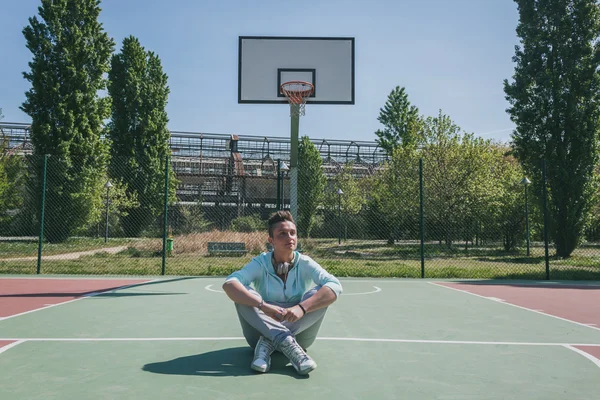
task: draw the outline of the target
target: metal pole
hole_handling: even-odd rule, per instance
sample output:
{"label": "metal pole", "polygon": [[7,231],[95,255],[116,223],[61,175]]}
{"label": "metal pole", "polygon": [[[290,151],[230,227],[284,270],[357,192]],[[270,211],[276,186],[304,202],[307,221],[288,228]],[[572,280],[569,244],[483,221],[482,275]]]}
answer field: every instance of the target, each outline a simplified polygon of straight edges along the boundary
{"label": "metal pole", "polygon": [[169,188],[169,156],[165,156],[165,179],[164,202],[164,208],[163,231],[163,240],[162,263],[162,269],[161,274],[165,276],[166,264],[166,252],[167,236],[168,214]]}
{"label": "metal pole", "polygon": [[542,160],[542,171],[543,199],[544,221],[544,232],[545,254],[546,276],[547,281],[550,279],[549,254],[548,247],[548,221],[547,198],[547,194],[546,171],[546,165],[545,160]]}
{"label": "metal pole", "polygon": [[341,212],[341,193],[338,193],[338,245],[341,245],[341,233],[342,229]]}
{"label": "metal pole", "polygon": [[110,187],[107,187],[106,200],[106,212],[105,231],[105,242],[106,244],[108,239],[108,235],[109,227],[108,229],[109,223],[109,195]]}
{"label": "metal pole", "polygon": [[281,211],[281,161],[279,158],[277,161],[277,190],[276,209]]}
{"label": "metal pole", "polygon": [[290,182],[290,211],[295,221],[297,221],[298,213],[298,153],[299,141],[298,137],[299,127],[299,115],[297,115],[297,109],[294,108],[299,106],[294,104],[291,117],[291,143],[290,166],[291,181]]}
{"label": "metal pole", "polygon": [[526,224],[526,231],[527,251],[527,257],[531,256],[530,255],[530,233],[529,229],[528,210],[528,185],[525,185],[525,204]]}
{"label": "metal pole", "polygon": [[41,215],[40,216],[40,228],[38,242],[38,247],[37,270],[37,274],[41,274],[41,269],[42,247],[44,230],[45,212],[46,185],[47,169],[47,163],[48,157],[47,153],[44,157],[43,165],[42,188]]}
{"label": "metal pole", "polygon": [[424,204],[423,181],[423,160],[419,158],[419,172],[420,194],[420,245],[421,267],[421,278],[425,277],[424,240]]}

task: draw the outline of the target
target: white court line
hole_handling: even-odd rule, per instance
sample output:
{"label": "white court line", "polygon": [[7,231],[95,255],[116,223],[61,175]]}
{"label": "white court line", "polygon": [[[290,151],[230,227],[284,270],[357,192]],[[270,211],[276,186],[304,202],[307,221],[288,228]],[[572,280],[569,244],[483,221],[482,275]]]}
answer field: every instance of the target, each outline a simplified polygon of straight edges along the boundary
{"label": "white court line", "polygon": [[[386,342],[395,343],[443,344],[476,345],[492,345],[496,346],[500,345],[509,346],[563,346],[600,347],[600,343],[565,343],[543,342],[513,342],[491,341],[462,341],[440,340],[408,339],[372,338],[332,337],[317,337],[317,341],[321,340],[326,341],[376,342],[382,343]],[[129,338],[0,338],[0,341],[55,342],[138,342],[161,341],[223,341],[246,340],[242,337],[149,337],[145,338],[135,337]]]}
{"label": "white court line", "polygon": [[24,340],[19,340],[15,342],[5,346],[1,347],[0,348],[0,354],[26,341]]}
{"label": "white court line", "polygon": [[[600,331],[600,328],[599,328],[575,321],[550,314],[537,310],[524,307],[510,303],[506,302],[501,302],[499,303],[504,304],[524,310],[536,313],[550,317],[582,326]],[[489,298],[485,296],[479,295],[468,291],[455,288],[447,286],[433,282],[427,282],[438,287],[447,288],[445,289],[453,290],[475,296],[485,299],[489,300]]]}
{"label": "white court line", "polygon": [[212,292],[219,293],[224,293],[223,291],[217,290],[211,288],[212,286],[212,284],[210,284],[206,286],[205,289]]}
{"label": "white court line", "polygon": [[562,346],[577,353],[581,355],[591,361],[598,367],[600,368],[600,360],[592,355],[582,350],[576,348],[571,345],[566,345]]}
{"label": "white court line", "polygon": [[101,294],[113,292],[114,291],[126,289],[130,287],[136,286],[153,282],[160,280],[161,279],[156,279],[150,281],[128,285],[116,288],[106,291],[100,291],[81,296],[81,297],[63,302],[47,305],[20,313],[7,316],[0,318],[0,321],[4,321],[11,318],[28,314],[42,310],[46,310],[50,308],[74,302],[83,299],[96,296]]}
{"label": "white court line", "polygon": [[376,290],[374,291],[358,293],[343,293],[342,296],[355,295],[364,295],[376,293],[381,291],[382,289],[378,287],[374,286],[373,286]]}
{"label": "white court line", "polygon": [[[364,295],[376,293],[381,291],[382,289],[378,287],[374,286],[373,286],[376,290],[368,292],[356,293],[343,293],[342,296],[355,295]],[[210,284],[205,287],[206,290],[217,293],[223,293],[225,292],[213,289],[212,288],[213,284]]]}

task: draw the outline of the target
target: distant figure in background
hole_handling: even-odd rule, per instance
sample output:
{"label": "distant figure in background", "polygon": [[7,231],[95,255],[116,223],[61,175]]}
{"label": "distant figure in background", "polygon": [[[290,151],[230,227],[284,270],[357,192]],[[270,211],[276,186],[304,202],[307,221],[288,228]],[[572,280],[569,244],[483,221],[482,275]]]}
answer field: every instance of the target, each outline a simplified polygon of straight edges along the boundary
{"label": "distant figure in background", "polygon": [[342,287],[338,279],[326,271],[311,258],[296,251],[297,241],[296,227],[292,215],[286,211],[278,211],[268,219],[268,240],[274,251],[264,253],[254,258],[240,270],[233,273],[228,277],[223,285],[224,291],[235,304],[244,335],[249,345],[254,348],[254,357],[251,364],[252,369],[259,372],[266,372],[270,369],[272,353],[277,350],[283,353],[291,362],[298,373],[304,375],[314,370],[318,365],[305,351],[315,340],[328,306],[337,300],[342,291]]}

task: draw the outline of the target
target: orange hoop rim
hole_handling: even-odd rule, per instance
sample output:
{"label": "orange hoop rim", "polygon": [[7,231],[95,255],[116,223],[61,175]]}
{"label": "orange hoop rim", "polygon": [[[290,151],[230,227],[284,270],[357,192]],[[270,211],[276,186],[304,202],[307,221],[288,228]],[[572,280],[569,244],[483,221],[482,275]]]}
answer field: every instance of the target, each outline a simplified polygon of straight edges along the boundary
{"label": "orange hoop rim", "polygon": [[[284,83],[280,87],[280,92],[286,96],[291,104],[299,104],[304,103],[309,96],[313,93],[314,89],[314,85],[308,82],[302,81],[289,81]],[[288,89],[287,86],[299,85],[302,87],[308,87],[302,90],[298,89]]]}

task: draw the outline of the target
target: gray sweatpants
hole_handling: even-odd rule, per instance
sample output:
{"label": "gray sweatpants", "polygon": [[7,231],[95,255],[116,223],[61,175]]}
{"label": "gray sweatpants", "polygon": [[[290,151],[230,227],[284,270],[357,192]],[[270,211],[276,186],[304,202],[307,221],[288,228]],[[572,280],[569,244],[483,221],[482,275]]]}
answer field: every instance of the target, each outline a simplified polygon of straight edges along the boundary
{"label": "gray sweatpants", "polygon": [[[245,339],[250,346],[254,348],[260,337],[263,336],[269,339],[274,343],[276,347],[289,335],[293,335],[300,346],[305,349],[309,347],[315,340],[320,327],[326,313],[327,307],[308,313],[298,320],[294,322],[279,322],[267,315],[256,307],[242,305],[235,303],[237,312]],[[322,286],[316,286],[309,291],[303,296],[301,302],[314,295]],[[270,304],[286,308],[296,305],[298,303],[290,303],[268,302]],[[252,293],[259,298],[261,298],[260,294],[250,287],[245,287]]]}

